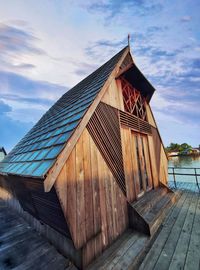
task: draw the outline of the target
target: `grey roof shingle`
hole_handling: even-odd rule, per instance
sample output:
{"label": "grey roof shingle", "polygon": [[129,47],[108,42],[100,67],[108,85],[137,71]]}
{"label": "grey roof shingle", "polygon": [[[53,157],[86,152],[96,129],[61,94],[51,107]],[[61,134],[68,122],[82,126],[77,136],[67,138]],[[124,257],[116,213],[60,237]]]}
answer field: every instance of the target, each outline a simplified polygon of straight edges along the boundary
{"label": "grey roof shingle", "polygon": [[52,167],[56,160],[56,158],[64,147],[78,125],[89,107],[90,106],[108,78],[110,74],[120,59],[127,47],[125,47],[107,62],[75,86],[61,97],[43,116],[38,122],[4,159],[0,164],[0,174],[10,174],[37,177],[44,177],[48,170]]}

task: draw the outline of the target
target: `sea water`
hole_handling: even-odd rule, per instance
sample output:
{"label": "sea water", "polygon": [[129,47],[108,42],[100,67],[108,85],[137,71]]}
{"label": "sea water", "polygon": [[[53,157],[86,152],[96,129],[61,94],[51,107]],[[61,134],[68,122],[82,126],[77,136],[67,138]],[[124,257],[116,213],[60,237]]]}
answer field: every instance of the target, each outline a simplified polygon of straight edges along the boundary
{"label": "sea water", "polygon": [[[190,168],[196,168],[196,173],[199,174],[200,174],[200,155],[196,156],[183,156],[169,157],[168,167],[174,167],[175,169],[175,173],[190,174],[195,174],[195,170]],[[176,181],[179,182],[191,182],[195,183],[196,181],[195,176],[181,175],[176,175]],[[172,181],[173,181],[173,175],[169,175],[169,180]],[[198,176],[198,181],[200,184],[200,176]],[[172,173],[172,169],[169,169],[168,172]],[[181,168],[183,169],[179,169],[179,167]]]}

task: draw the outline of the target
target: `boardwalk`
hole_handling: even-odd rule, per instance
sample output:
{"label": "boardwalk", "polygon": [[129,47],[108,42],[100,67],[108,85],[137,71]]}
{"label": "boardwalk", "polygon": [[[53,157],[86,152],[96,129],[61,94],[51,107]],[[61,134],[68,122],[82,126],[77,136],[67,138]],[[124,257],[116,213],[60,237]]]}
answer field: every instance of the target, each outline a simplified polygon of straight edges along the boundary
{"label": "boardwalk", "polygon": [[167,269],[172,270],[178,269],[193,270],[200,270],[200,197],[198,193],[188,192],[183,192],[181,197],[175,206],[171,209],[170,213],[165,221],[161,230],[158,236],[147,255],[139,269],[142,270],[152,270],[150,269],[159,270],[163,270]]}
{"label": "boardwalk", "polygon": [[27,269],[40,270],[53,269],[57,270],[72,269],[69,265],[69,260],[59,254],[56,250],[46,239],[41,236],[24,221],[23,218],[19,217],[14,210],[12,210],[6,206],[2,200],[0,200],[0,269],[3,270],[13,269],[18,270],[23,270]]}
{"label": "boardwalk", "polygon": [[[107,269],[120,270],[132,269],[147,270],[176,270],[180,269],[191,270],[200,270],[200,195],[196,192],[183,191],[183,192],[176,204],[169,210],[165,220],[157,234],[156,239],[152,239],[140,233],[129,230],[122,236],[95,261],[88,269],[96,270],[100,269],[109,270]],[[61,270],[76,269],[73,265],[69,266],[69,261],[57,252],[53,246],[48,243],[46,239],[37,234],[23,219],[17,216],[14,211],[5,206],[0,200],[0,218],[1,222],[0,231],[0,270],[15,269],[15,270],[34,269],[50,269]]]}
{"label": "boardwalk", "polygon": [[197,184],[194,182],[190,182],[176,181],[176,189],[175,186],[174,181],[169,181],[169,183],[168,183],[170,188],[172,189],[183,190],[189,190],[195,192],[200,192],[200,190],[198,188]]}

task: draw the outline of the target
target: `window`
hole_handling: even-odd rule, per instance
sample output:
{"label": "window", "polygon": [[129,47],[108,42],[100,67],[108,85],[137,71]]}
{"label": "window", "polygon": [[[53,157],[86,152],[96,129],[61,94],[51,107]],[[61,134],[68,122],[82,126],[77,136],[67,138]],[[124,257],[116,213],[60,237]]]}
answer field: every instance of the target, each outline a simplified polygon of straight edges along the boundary
{"label": "window", "polygon": [[144,97],[142,97],[140,92],[136,89],[127,81],[123,78],[121,80],[122,84],[122,88],[123,98],[125,110],[126,111],[146,121],[146,101]]}

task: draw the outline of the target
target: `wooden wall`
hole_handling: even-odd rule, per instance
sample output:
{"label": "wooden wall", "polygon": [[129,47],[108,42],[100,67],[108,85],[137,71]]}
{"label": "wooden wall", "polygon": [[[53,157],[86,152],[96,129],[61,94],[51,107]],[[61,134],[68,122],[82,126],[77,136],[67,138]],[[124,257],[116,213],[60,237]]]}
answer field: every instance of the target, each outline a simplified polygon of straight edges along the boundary
{"label": "wooden wall", "polygon": [[149,104],[147,107],[147,114],[148,122],[153,126],[152,129],[152,134],[153,146],[155,154],[157,170],[158,180],[159,181],[165,184],[167,184],[168,180],[168,160],[164,147],[159,131],[152,112]]}
{"label": "wooden wall", "polygon": [[135,200],[136,198],[136,188],[135,181],[137,181],[138,176],[137,169],[138,171],[137,164],[134,159],[135,159],[135,157],[136,153],[131,151],[132,150],[131,143],[131,133],[129,128],[124,127],[122,128],[121,129],[121,135],[122,145],[123,157],[125,177],[126,182],[127,196],[128,201],[131,202]]}
{"label": "wooden wall", "polygon": [[[124,126],[122,126],[121,129],[122,146],[123,152],[123,159],[124,163],[126,184],[127,192],[127,198],[129,202],[132,202],[137,199],[137,194],[139,194],[139,180],[138,169],[137,156],[136,151],[135,142],[131,133],[131,129]],[[148,145],[146,143],[144,146],[146,160],[147,172],[149,178],[149,182],[150,186],[154,186],[154,187],[158,186],[158,180],[156,164],[155,154],[153,145],[152,136],[148,135],[147,137]],[[151,169],[153,167],[154,171]],[[147,149],[148,147],[149,145],[149,149]],[[149,151],[149,156],[148,154]]]}
{"label": "wooden wall", "polygon": [[[155,129],[152,135],[148,135],[148,141],[150,153],[152,171],[153,181],[153,186],[156,187],[159,185],[159,181],[166,184],[168,180],[168,173],[167,169],[168,161],[164,148],[164,146],[160,137],[155,120],[153,115],[149,103],[146,107],[147,114],[147,118],[150,125],[155,128]],[[122,92],[120,79],[116,79],[118,80],[113,80],[111,84],[106,92],[103,97],[101,101],[120,110],[124,111],[124,108]],[[121,131],[123,139],[122,144],[125,150],[123,155],[124,159],[125,172],[126,176],[126,183],[129,183],[130,187],[127,195],[130,200],[134,200],[135,198],[134,191],[131,191],[133,186],[131,179],[132,179],[134,172],[134,167],[132,174],[130,171],[130,151],[129,144],[125,141],[129,137],[127,132]]]}
{"label": "wooden wall", "polygon": [[50,226],[70,239],[71,238],[69,232],[57,195],[53,187],[50,192],[44,193],[43,180],[39,179],[34,179],[22,177],[11,175],[7,176],[1,177],[0,182],[0,186],[6,190],[14,196],[19,202],[23,210],[27,212],[42,222]]}
{"label": "wooden wall", "polygon": [[122,92],[121,85],[121,81],[119,79],[117,80],[114,79],[111,83],[109,87],[105,93],[101,101],[111,106],[120,110],[124,111],[124,106]]}
{"label": "wooden wall", "polygon": [[68,223],[69,228],[74,244],[77,249],[82,248],[83,254],[83,266],[87,265],[96,257],[121,234],[128,226],[127,200],[118,185],[87,130],[85,129],[73,150],[55,183],[55,187],[63,209],[64,214]]}
{"label": "wooden wall", "polygon": [[[8,177],[0,175],[0,197],[7,205],[9,207],[15,210],[21,216],[26,220],[26,222],[38,232],[50,241],[55,247],[59,252],[76,263],[76,265],[81,267],[81,262],[80,260],[81,256],[81,252],[76,250],[73,244],[72,240],[64,235],[58,232],[58,230],[54,229],[51,223],[51,227],[46,223],[42,222],[42,220],[34,216],[27,211],[21,205],[15,193],[11,187],[9,178],[13,176],[8,176]],[[59,220],[57,214],[60,213],[60,210],[55,211],[53,218],[56,224]],[[47,215],[51,216],[53,208],[50,209],[46,208],[45,211]],[[55,204],[51,200],[48,205]],[[40,198],[40,199],[45,201],[44,198]],[[65,226],[65,228],[65,234],[67,231]],[[42,211],[42,206],[40,210]],[[27,201],[26,204],[27,206]]]}

